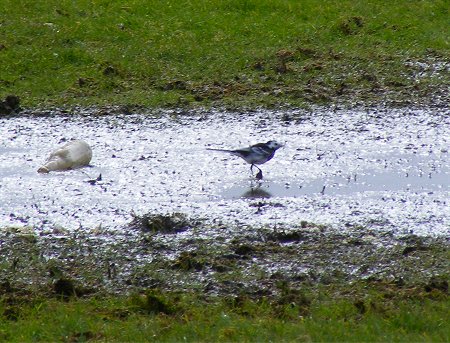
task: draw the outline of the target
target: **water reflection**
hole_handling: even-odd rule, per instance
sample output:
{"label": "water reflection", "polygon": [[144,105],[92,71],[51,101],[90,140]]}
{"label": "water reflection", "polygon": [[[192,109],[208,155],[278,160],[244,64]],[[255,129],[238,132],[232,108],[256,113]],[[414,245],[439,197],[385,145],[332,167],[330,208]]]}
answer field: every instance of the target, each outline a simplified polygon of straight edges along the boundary
{"label": "water reflection", "polygon": [[226,199],[250,198],[293,197],[299,197],[315,195],[321,195],[334,196],[339,195],[350,196],[357,193],[372,192],[394,192],[429,193],[450,190],[449,178],[450,172],[449,168],[442,166],[440,170],[434,172],[426,171],[403,172],[394,170],[362,173],[350,176],[336,175],[330,175],[310,180],[296,180],[292,179],[280,181],[269,180],[251,183],[250,187],[244,183],[237,184],[223,192],[221,196]]}
{"label": "water reflection", "polygon": [[256,185],[251,185],[249,189],[240,196],[242,198],[252,199],[263,198],[268,198],[272,197],[272,194],[266,190],[261,187],[261,183],[257,183]]}

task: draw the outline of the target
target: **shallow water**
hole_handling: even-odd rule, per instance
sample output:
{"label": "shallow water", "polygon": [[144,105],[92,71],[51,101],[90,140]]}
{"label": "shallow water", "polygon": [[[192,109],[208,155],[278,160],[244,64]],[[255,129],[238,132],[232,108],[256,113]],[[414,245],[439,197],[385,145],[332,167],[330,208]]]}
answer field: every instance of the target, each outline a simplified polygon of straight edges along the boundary
{"label": "shallow water", "polygon": [[[221,194],[225,198],[237,199],[242,198],[299,197],[318,194],[327,195],[345,195],[349,196],[355,193],[393,191],[397,192],[404,191],[418,193],[440,191],[448,187],[450,173],[448,165],[443,165],[441,159],[436,159],[436,156],[429,155],[410,158],[404,157],[404,162],[408,166],[402,169],[389,169],[373,172],[369,171],[357,172],[347,175],[326,175],[320,178],[311,180],[294,180],[281,183],[274,180],[265,180],[261,182],[253,182],[249,188],[249,182],[242,182],[227,189]],[[390,159],[397,158],[391,154],[386,154],[385,158]]]}
{"label": "shallow water", "polygon": [[[121,230],[131,220],[131,214],[183,212],[189,215],[242,228],[257,225],[298,224],[301,220],[330,225],[340,230],[361,225],[371,229],[402,233],[412,232],[423,235],[447,235],[450,227],[449,199],[450,191],[450,165],[449,161],[450,125],[449,113],[419,110],[413,111],[387,110],[368,112],[318,110],[313,112],[202,113],[178,118],[171,113],[161,112],[151,114],[95,117],[82,115],[76,116],[19,117],[0,120],[0,226],[27,225],[42,230],[60,227],[68,229],[83,228],[87,230],[100,227]],[[86,140],[94,150],[90,168],[41,175],[36,172],[54,148],[73,138]],[[264,178],[260,183],[251,178],[249,167],[242,159],[219,152],[207,151],[206,147],[237,148],[271,139],[287,143],[272,160],[262,166]],[[93,184],[86,181],[97,178],[101,174],[103,179]]]}

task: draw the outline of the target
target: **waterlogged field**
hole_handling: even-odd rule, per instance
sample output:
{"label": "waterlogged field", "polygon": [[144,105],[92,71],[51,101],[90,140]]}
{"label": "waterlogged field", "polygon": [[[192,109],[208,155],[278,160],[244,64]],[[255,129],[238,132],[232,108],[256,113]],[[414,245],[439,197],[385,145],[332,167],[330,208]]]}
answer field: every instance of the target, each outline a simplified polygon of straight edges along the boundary
{"label": "waterlogged field", "polygon": [[[291,1],[56,1],[34,2],[5,0],[0,2],[0,227],[0,341],[16,342],[151,341],[409,341],[450,342],[448,322],[449,144],[449,95],[448,4],[444,1],[353,2]],[[43,175],[36,172],[51,151],[73,138],[85,139],[95,152],[89,168]],[[257,182],[242,159],[206,149],[242,147],[276,138],[286,145],[263,167],[263,181]]]}
{"label": "waterlogged field", "polygon": [[[4,226],[18,225],[31,226],[40,231],[53,228],[93,230],[97,228],[122,230],[134,214],[182,212],[190,217],[222,222],[242,233],[242,227],[258,225],[297,224],[303,221],[335,227],[339,231],[359,225],[376,230],[397,234],[444,235],[448,234],[449,162],[449,119],[447,111],[401,110],[369,111],[329,111],[319,109],[313,112],[276,112],[258,111],[251,113],[204,113],[185,116],[172,116],[166,112],[156,112],[148,115],[82,116],[27,116],[1,120],[1,194],[2,209],[0,224]],[[86,140],[93,148],[91,167],[43,175],[36,172],[53,149],[74,138]],[[274,139],[285,143],[285,147],[277,151],[273,160],[262,166],[264,179],[259,182],[251,176],[249,166],[242,159],[219,152],[207,151],[207,147],[224,148],[238,148]],[[101,180],[92,183],[100,174]]]}
{"label": "waterlogged field", "polygon": [[[423,110],[329,111],[318,108],[314,111],[279,112],[259,111],[242,113],[212,112],[194,112],[180,116],[176,112],[158,111],[145,114],[121,114],[96,116],[91,112],[72,114],[25,115],[1,120],[2,154],[0,195],[2,204],[0,220],[4,236],[3,247],[20,246],[16,252],[6,252],[7,264],[22,265],[23,269],[5,269],[6,274],[27,279],[30,273],[45,286],[48,282],[47,268],[61,270],[95,287],[120,290],[151,285],[185,289],[206,287],[212,293],[231,293],[251,287],[255,281],[264,290],[264,280],[269,277],[273,288],[278,277],[310,282],[379,277],[392,279],[425,280],[446,270],[442,259],[449,222],[449,157],[448,153],[449,113]],[[93,159],[89,167],[69,171],[38,174],[37,170],[55,147],[72,138],[85,139],[93,148]],[[249,166],[242,159],[206,148],[236,148],[274,138],[285,143],[272,160],[262,166],[264,178],[259,182],[251,176]],[[25,262],[30,250],[36,257],[36,265],[31,268]],[[421,261],[411,270],[411,254],[420,253]],[[231,286],[225,286],[223,276],[231,273]]]}
{"label": "waterlogged field", "polygon": [[[261,339],[342,340],[404,339],[446,341],[448,332],[444,314],[448,301],[449,154],[449,117],[447,111],[397,110],[331,111],[319,108],[313,111],[270,112],[260,111],[238,113],[155,111],[144,114],[104,114],[87,110],[74,114],[28,112],[0,120],[1,181],[0,243],[1,305],[0,335],[6,340],[131,341],[216,340],[257,341]],[[64,172],[36,173],[51,150],[74,137],[84,139],[93,147],[93,159],[89,167]],[[285,143],[272,160],[262,166],[264,178],[259,183],[251,176],[248,164],[238,158],[205,149],[209,147],[234,148],[274,138]],[[329,331],[317,328],[322,321],[330,327]],[[73,301],[66,303],[49,299],[54,297]],[[42,326],[44,320],[55,324]],[[105,292],[109,297],[99,300]]]}

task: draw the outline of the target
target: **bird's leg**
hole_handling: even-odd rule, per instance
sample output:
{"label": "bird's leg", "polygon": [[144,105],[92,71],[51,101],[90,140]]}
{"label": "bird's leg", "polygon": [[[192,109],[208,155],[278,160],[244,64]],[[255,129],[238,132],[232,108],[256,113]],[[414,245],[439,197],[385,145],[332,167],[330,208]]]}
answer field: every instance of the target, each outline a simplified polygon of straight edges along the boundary
{"label": "bird's leg", "polygon": [[251,167],[252,176],[253,174],[252,168],[254,167],[258,169],[259,170],[257,174],[256,175],[256,179],[261,180],[263,177],[262,170],[258,167],[256,165],[252,164]]}
{"label": "bird's leg", "polygon": [[257,165],[253,164],[252,163],[250,169],[253,175],[253,169],[252,171],[253,167],[254,167],[258,169],[260,172],[261,170]]}
{"label": "bird's leg", "polygon": [[258,180],[262,180],[263,178],[262,170],[258,170],[260,171],[256,174],[256,179]]}

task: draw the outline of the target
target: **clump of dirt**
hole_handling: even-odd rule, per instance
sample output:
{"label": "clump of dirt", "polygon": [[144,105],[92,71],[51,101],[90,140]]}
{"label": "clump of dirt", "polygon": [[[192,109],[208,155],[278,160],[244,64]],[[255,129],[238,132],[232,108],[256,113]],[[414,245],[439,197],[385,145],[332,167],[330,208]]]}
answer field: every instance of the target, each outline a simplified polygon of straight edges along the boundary
{"label": "clump of dirt", "polygon": [[348,35],[354,35],[356,34],[363,28],[364,24],[364,20],[362,17],[358,16],[352,16],[354,17],[347,18],[340,23],[339,25],[339,29],[343,34]]}
{"label": "clump of dirt", "polygon": [[8,280],[7,280],[0,282],[0,295],[9,294],[7,293],[12,293],[14,290],[11,284]]}
{"label": "clump of dirt", "polygon": [[430,280],[425,286],[424,288],[426,292],[431,292],[434,290],[438,290],[444,293],[444,294],[448,294],[448,282],[447,280],[443,278],[434,277],[430,279]]}
{"label": "clump of dirt", "polygon": [[77,293],[73,281],[68,279],[63,279],[61,278],[54,283],[53,288],[54,292],[58,295],[63,297],[64,298],[68,298],[71,296],[75,296]]}
{"label": "clump of dirt", "polygon": [[14,95],[9,95],[2,101],[0,101],[0,114],[7,115],[18,113],[20,110],[20,99],[18,96]]}
{"label": "clump of dirt", "polygon": [[172,268],[177,269],[188,271],[192,271],[193,270],[197,271],[201,271],[205,265],[205,261],[203,261],[201,257],[195,252],[187,252],[183,251],[172,266]]}
{"label": "clump of dirt", "polygon": [[308,238],[305,235],[303,230],[292,230],[290,231],[282,231],[272,232],[267,234],[267,240],[272,241],[283,243],[295,242],[299,242]]}
{"label": "clump of dirt", "polygon": [[254,254],[257,250],[258,249],[254,246],[249,244],[242,244],[237,246],[234,252],[237,255],[242,256],[246,256]]}
{"label": "clump of dirt", "polygon": [[180,213],[174,213],[167,215],[157,214],[153,214],[149,213],[141,216],[135,215],[133,220],[129,225],[131,228],[139,230],[146,233],[155,233],[174,234],[182,232],[194,227],[197,223],[189,220],[184,214]]}
{"label": "clump of dirt", "polygon": [[295,288],[291,288],[287,282],[280,282],[278,286],[280,290],[280,295],[277,299],[275,303],[276,314],[282,318],[289,317],[293,312],[296,316],[301,315],[305,315],[309,314],[311,303],[312,305],[312,299],[300,289]]}
{"label": "clump of dirt", "polygon": [[52,288],[55,295],[63,298],[61,299],[67,300],[71,297],[81,297],[96,292],[91,289],[87,288],[80,285],[74,280],[69,277],[61,277],[53,282]]}
{"label": "clump of dirt", "polygon": [[77,332],[67,337],[66,342],[72,343],[79,342],[85,342],[93,340],[100,340],[104,336],[100,333],[95,333],[91,331],[84,331],[82,332]]}
{"label": "clump of dirt", "polygon": [[175,313],[178,309],[175,303],[177,299],[176,297],[170,298],[158,290],[154,289],[155,290],[149,290],[143,295],[134,295],[131,299],[132,304],[136,309],[138,311],[143,312],[149,314],[161,314],[161,313],[169,315]]}

